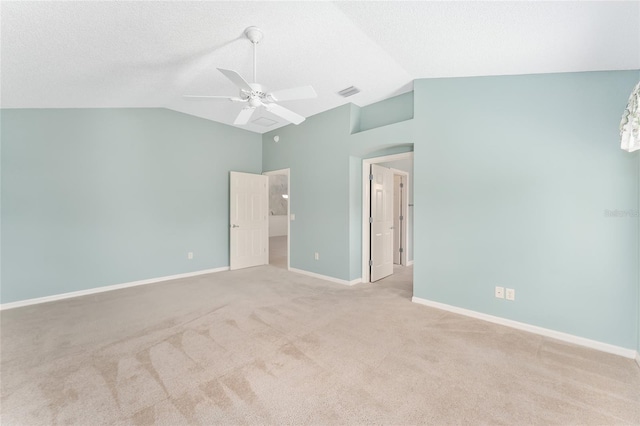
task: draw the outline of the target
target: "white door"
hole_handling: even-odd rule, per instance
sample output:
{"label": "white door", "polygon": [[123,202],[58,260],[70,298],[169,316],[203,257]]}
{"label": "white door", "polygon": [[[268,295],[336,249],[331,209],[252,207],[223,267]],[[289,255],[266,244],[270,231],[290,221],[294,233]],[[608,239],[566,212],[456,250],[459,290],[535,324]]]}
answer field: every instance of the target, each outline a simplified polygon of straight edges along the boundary
{"label": "white door", "polygon": [[404,220],[404,214],[403,210],[404,202],[403,198],[404,194],[404,176],[400,175],[394,174],[394,190],[393,188],[394,196],[394,215],[393,213],[394,221],[393,225],[394,229],[394,246],[393,250],[394,256],[393,264],[404,265],[404,246],[403,242],[404,230],[403,224]]}
{"label": "white door", "polygon": [[230,269],[234,270],[254,266],[268,264],[268,176],[237,172],[231,171],[230,176]]}
{"label": "white door", "polygon": [[371,184],[371,237],[370,241],[371,247],[371,283],[389,275],[393,274],[393,182],[394,178],[393,173],[390,169],[373,164],[372,163],[371,170],[372,179]]}

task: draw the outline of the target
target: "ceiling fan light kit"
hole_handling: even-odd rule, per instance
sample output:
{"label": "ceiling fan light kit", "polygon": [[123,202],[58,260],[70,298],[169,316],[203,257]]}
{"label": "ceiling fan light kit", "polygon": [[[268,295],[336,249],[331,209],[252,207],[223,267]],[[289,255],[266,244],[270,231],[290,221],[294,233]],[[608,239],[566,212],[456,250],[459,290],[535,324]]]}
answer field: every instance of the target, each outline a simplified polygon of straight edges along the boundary
{"label": "ceiling fan light kit", "polygon": [[219,68],[217,69],[239,88],[240,92],[239,97],[199,95],[185,95],[184,99],[195,100],[225,100],[246,103],[234,121],[234,125],[244,125],[248,123],[257,108],[262,107],[269,112],[287,121],[297,125],[305,121],[304,117],[276,103],[282,101],[314,98],[318,96],[312,86],[303,86],[268,93],[262,85],[257,83],[257,46],[263,38],[263,32],[255,26],[250,26],[243,31],[245,36],[253,45],[254,52],[253,71],[253,83],[249,83],[236,71]]}

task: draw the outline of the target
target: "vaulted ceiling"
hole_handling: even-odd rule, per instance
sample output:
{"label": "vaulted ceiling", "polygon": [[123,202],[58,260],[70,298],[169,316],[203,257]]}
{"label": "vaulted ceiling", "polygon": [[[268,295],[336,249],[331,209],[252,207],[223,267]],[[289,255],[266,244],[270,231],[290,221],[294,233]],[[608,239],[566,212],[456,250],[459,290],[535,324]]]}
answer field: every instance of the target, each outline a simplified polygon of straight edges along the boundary
{"label": "vaulted ceiling", "polygon": [[[609,70],[640,69],[640,1],[609,2],[157,2],[92,2],[0,2],[1,25],[1,107],[10,108],[164,107],[231,125],[242,106],[229,102],[183,100],[184,94],[239,95],[235,86],[215,68],[234,69],[250,81],[252,77],[253,52],[251,43],[242,35],[245,28],[254,25],[263,29],[264,37],[257,50],[257,81],[272,90],[312,84],[319,96],[315,99],[281,102],[284,106],[307,117],[349,102],[362,106],[411,90],[413,79],[424,78]],[[289,124],[261,109],[243,129],[261,133]],[[336,93],[352,84],[362,92],[346,99]],[[252,123],[261,116],[276,122],[268,126]]]}

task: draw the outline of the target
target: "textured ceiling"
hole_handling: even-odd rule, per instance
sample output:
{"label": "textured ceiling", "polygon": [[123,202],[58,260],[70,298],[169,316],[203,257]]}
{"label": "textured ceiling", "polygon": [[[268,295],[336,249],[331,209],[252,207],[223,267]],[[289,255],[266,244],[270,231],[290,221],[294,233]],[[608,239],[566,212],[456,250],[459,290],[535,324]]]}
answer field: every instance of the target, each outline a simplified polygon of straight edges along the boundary
{"label": "textured ceiling", "polygon": [[[258,82],[272,90],[312,84],[319,95],[317,99],[281,102],[284,106],[306,117],[349,102],[362,106],[411,90],[413,80],[418,78],[633,69],[640,69],[640,2],[174,2],[16,2],[1,1],[1,107],[14,108],[164,107],[231,125],[242,105],[225,102],[182,100],[183,94],[237,95],[237,90],[216,68],[234,69],[250,81],[252,77],[252,45],[242,34],[245,28],[254,24],[264,30],[264,38],[258,47]],[[265,111],[259,111],[252,118],[266,117],[277,122],[268,127],[252,123],[240,127],[260,133],[288,124]],[[337,96],[337,92],[354,84],[362,92],[347,99]]]}

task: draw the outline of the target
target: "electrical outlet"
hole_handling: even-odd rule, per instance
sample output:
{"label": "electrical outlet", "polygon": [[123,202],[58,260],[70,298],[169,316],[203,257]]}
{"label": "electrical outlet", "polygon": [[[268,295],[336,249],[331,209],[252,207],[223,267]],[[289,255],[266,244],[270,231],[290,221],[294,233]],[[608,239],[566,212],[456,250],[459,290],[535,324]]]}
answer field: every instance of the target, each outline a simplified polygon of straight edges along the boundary
{"label": "electrical outlet", "polygon": [[187,256],[189,260],[193,259],[193,252],[188,252],[188,255]]}
{"label": "electrical outlet", "polygon": [[504,297],[504,287],[495,286],[495,297],[503,299]]}
{"label": "electrical outlet", "polygon": [[506,291],[506,299],[512,301],[516,300],[515,299],[515,291],[516,290],[507,288]]}
{"label": "electrical outlet", "polygon": [[319,253],[317,252],[315,252],[314,256],[315,260],[319,260]]}

